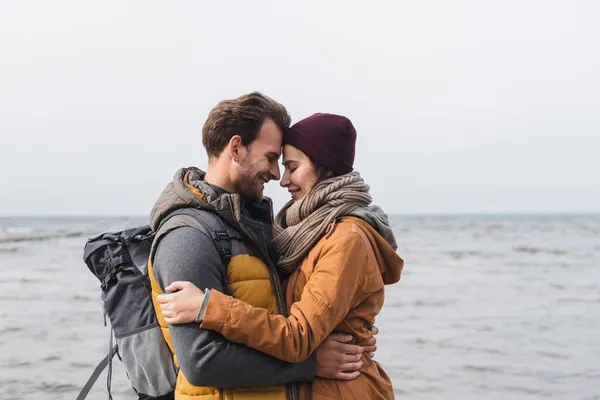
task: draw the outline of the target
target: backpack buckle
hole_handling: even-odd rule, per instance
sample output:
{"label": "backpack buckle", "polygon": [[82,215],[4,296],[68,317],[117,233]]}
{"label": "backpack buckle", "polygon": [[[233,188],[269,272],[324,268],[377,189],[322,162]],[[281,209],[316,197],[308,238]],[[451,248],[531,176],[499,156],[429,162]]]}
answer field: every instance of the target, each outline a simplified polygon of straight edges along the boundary
{"label": "backpack buckle", "polygon": [[225,257],[228,258],[231,256],[231,245],[229,235],[226,231],[215,231],[216,241],[218,242]]}
{"label": "backpack buckle", "polygon": [[216,231],[216,235],[218,240],[228,240],[229,236],[228,236],[227,232],[223,231]]}

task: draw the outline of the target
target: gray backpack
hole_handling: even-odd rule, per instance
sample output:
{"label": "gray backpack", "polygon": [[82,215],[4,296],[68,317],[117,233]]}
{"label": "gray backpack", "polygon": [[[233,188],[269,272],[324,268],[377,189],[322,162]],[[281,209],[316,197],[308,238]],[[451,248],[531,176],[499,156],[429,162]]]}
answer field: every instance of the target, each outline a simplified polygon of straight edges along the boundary
{"label": "gray backpack", "polygon": [[[148,262],[156,233],[148,225],[115,232],[106,232],[88,240],[84,249],[83,259],[90,270],[100,281],[104,306],[104,322],[106,327],[106,316],[110,321],[111,329],[108,355],[100,362],[77,398],[81,400],[85,398],[104,369],[108,366],[107,386],[109,399],[112,399],[111,391],[112,361],[115,354],[122,361],[132,386],[140,399],[172,399],[176,381],[177,371],[172,354],[162,334],[152,303],[150,281],[148,275]],[[161,227],[167,220],[176,215],[187,215],[194,218],[208,235],[212,237],[225,267],[231,257],[231,239],[236,236],[226,228],[220,218],[208,211],[186,208],[174,211],[162,221]]]}

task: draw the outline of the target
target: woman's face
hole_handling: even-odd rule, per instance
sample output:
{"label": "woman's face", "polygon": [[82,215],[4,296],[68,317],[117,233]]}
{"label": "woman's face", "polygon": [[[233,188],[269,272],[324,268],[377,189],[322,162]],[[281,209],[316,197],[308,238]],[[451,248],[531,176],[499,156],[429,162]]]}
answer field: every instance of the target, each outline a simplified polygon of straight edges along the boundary
{"label": "woman's face", "polygon": [[283,187],[287,188],[290,193],[293,200],[297,201],[303,198],[310,189],[314,186],[317,181],[317,174],[312,163],[306,154],[291,145],[287,144],[283,148],[283,159],[284,173],[279,184]]}

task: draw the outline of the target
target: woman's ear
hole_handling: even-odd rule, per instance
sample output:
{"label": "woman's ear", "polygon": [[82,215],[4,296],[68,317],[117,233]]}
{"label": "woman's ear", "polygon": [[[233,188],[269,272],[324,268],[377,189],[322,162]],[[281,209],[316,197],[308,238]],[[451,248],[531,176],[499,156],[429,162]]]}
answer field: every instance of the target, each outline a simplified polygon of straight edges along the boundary
{"label": "woman's ear", "polygon": [[243,146],[240,135],[234,135],[230,140],[227,147],[228,147],[229,154],[231,158],[234,162],[239,162],[240,158],[240,152],[242,146]]}

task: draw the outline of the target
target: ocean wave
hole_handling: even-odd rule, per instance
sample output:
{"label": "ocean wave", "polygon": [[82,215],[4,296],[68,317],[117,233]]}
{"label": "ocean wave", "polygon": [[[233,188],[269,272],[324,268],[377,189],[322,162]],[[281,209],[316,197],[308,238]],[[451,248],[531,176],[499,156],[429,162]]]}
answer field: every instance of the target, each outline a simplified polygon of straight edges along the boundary
{"label": "ocean wave", "polygon": [[551,249],[532,246],[527,246],[523,245],[521,246],[517,246],[513,247],[513,251],[520,253],[534,254],[541,253],[556,255],[564,255],[569,253],[565,250],[559,249]]}
{"label": "ocean wave", "polygon": [[76,392],[80,390],[80,387],[73,384],[44,382],[38,386],[39,391],[43,393],[57,393],[72,392]]}
{"label": "ocean wave", "polygon": [[78,368],[83,368],[85,369],[90,368],[94,368],[95,366],[96,365],[90,362],[69,362],[68,365],[69,367]]}
{"label": "ocean wave", "polygon": [[20,236],[16,236],[0,237],[0,244],[5,243],[17,243],[26,242],[47,241],[56,239],[71,238],[75,238],[84,237],[87,233],[80,231],[72,231],[74,232],[57,233],[42,235]]}
{"label": "ocean wave", "polygon": [[79,294],[75,294],[71,299],[72,301],[85,302],[97,301],[98,300],[94,297],[84,296]]}
{"label": "ocean wave", "polygon": [[23,328],[14,326],[10,326],[12,327],[6,327],[2,329],[0,329],[0,335],[6,334],[9,333],[14,333],[23,331]]}
{"label": "ocean wave", "polygon": [[47,283],[48,281],[48,280],[36,278],[31,278],[23,277],[18,280],[19,283],[26,283],[24,284],[33,283]]}
{"label": "ocean wave", "polygon": [[467,257],[475,257],[488,258],[483,252],[479,251],[450,251],[449,254],[452,258],[456,260],[460,260]]}
{"label": "ocean wave", "polygon": [[467,371],[471,371],[479,373],[504,373],[505,371],[503,368],[495,366],[475,365],[464,365],[462,368]]}
{"label": "ocean wave", "polygon": [[8,367],[13,368],[24,368],[31,367],[33,364],[31,362],[27,361],[19,361],[15,362],[10,362],[6,364]]}
{"label": "ocean wave", "polygon": [[9,247],[4,247],[6,248],[0,247],[0,253],[16,253],[20,251],[20,248],[18,247],[13,246]]}
{"label": "ocean wave", "polygon": [[538,351],[538,354],[546,358],[554,359],[567,360],[571,358],[567,355],[561,354],[555,352],[547,351]]}
{"label": "ocean wave", "polygon": [[409,303],[409,305],[416,307],[427,307],[444,308],[456,304],[458,300],[452,299],[437,300],[431,299],[419,299]]}

